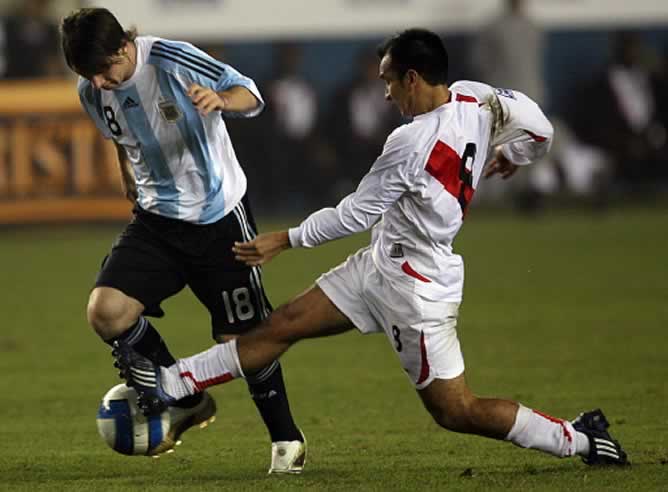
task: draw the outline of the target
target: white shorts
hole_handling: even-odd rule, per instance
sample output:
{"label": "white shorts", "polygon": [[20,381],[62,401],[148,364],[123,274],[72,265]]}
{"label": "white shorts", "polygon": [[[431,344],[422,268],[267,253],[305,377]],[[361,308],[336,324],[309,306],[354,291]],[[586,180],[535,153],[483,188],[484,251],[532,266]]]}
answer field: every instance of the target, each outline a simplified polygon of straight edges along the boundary
{"label": "white shorts", "polygon": [[350,256],[345,262],[319,277],[317,283],[327,296],[352,322],[362,334],[385,332],[409,377],[417,389],[423,389],[435,379],[450,379],[458,376],[464,372],[464,362],[456,331],[459,303],[450,303],[429,300],[412,293],[399,290],[378,271],[373,261],[370,249],[365,248]]}

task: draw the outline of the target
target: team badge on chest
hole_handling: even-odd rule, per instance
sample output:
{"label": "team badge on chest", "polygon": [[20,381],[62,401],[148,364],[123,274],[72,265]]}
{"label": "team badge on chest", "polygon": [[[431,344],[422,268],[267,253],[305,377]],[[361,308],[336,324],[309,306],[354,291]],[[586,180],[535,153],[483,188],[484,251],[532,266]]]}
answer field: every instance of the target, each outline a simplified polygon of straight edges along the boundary
{"label": "team badge on chest", "polygon": [[163,119],[169,123],[173,123],[179,120],[182,116],[182,112],[175,102],[167,100],[158,103],[158,108]]}
{"label": "team badge on chest", "polygon": [[393,243],[390,252],[390,257],[395,258],[403,258],[404,256],[403,247],[401,243]]}

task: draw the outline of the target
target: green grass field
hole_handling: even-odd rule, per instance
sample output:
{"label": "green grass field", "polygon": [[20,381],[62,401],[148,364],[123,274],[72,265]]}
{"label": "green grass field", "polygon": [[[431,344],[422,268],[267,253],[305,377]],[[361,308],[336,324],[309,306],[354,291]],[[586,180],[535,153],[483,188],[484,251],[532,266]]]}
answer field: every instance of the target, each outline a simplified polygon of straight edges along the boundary
{"label": "green grass field", "polygon": [[[268,477],[269,440],[243,383],[235,382],[212,390],[219,404],[218,422],[209,429],[188,431],[178,452],[157,460],[116,455],[98,437],[94,419],[100,397],[117,381],[109,351],[85,324],[85,303],[99,263],[120,227],[62,227],[0,230],[0,272],[2,276],[0,303],[0,490],[23,491],[236,490],[610,490],[639,491],[668,490],[668,215],[665,210],[614,211],[600,216],[577,215],[564,211],[534,221],[473,210],[455,246],[466,260],[466,286],[459,327],[470,385],[479,394],[511,397],[550,414],[571,418],[581,411],[601,406],[612,420],[614,435],[623,442],[634,466],[624,469],[591,469],[575,459],[561,460],[499,442],[445,432],[431,422],[383,336],[348,335],[299,344],[283,359],[293,410],[310,443],[306,472],[301,477]],[[322,272],[368,241],[364,235],[308,251],[289,251],[265,269],[266,287],[274,304],[282,303],[306,287]],[[155,322],[175,354],[181,357],[210,346],[208,314],[187,291],[165,303],[166,317]]]}

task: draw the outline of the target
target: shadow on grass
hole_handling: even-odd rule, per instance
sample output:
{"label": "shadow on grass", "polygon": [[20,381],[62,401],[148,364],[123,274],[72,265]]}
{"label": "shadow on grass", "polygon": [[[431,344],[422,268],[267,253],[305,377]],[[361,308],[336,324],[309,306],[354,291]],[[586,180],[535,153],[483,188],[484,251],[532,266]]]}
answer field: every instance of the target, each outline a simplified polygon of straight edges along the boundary
{"label": "shadow on grass", "polygon": [[0,337],[0,353],[4,353],[17,352],[21,350],[21,347],[17,339],[13,339],[15,338]]}

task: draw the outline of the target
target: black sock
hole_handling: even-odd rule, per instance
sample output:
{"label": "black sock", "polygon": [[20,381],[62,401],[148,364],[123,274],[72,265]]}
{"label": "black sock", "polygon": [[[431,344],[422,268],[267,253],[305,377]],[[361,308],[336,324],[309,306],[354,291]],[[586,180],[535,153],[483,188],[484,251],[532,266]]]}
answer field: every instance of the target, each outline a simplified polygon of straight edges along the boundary
{"label": "black sock", "polygon": [[[107,344],[112,345],[114,341],[123,340],[130,344],[139,354],[162,366],[168,367],[176,362],[159,333],[146,318],[140,317],[137,322],[120,335],[112,339],[105,341]],[[198,404],[202,399],[202,395],[198,393],[194,395],[188,396],[179,400],[175,405],[182,408],[189,408]]]}
{"label": "black sock", "polygon": [[247,378],[248,387],[255,404],[270,434],[272,442],[281,441],[292,441],[296,440],[303,441],[303,438],[292,417],[283,378],[280,364],[276,361],[254,375]]}
{"label": "black sock", "polygon": [[113,342],[123,340],[129,344],[140,354],[158,364],[164,366],[170,366],[176,362],[159,333],[146,318],[140,317],[137,322],[117,337],[105,342],[111,346]]}

